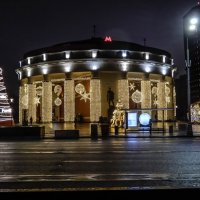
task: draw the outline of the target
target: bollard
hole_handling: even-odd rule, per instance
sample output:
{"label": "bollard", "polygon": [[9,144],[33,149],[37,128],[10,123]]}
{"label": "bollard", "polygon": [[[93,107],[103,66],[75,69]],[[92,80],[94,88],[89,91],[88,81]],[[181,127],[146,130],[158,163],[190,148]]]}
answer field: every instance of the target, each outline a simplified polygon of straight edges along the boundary
{"label": "bollard", "polygon": [[118,135],[119,131],[119,127],[115,125],[114,129],[115,131],[115,135]]}
{"label": "bollard", "polygon": [[97,139],[98,137],[98,129],[97,124],[91,124],[91,139]]}

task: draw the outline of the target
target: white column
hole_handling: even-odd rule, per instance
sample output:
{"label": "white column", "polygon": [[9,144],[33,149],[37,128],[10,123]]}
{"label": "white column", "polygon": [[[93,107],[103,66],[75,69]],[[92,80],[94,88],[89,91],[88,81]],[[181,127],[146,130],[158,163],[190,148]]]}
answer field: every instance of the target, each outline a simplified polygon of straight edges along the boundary
{"label": "white column", "polygon": [[173,105],[174,111],[173,112],[173,116],[176,116],[176,90],[174,86],[173,87]]}
{"label": "white column", "polygon": [[120,99],[122,104],[123,104],[123,108],[125,109],[129,109],[129,91],[128,80],[122,79],[123,80],[118,80],[118,99]]}
{"label": "white column", "polygon": [[[158,108],[166,108],[166,104],[165,91],[165,83],[166,82],[162,81],[158,83]],[[162,112],[164,111],[158,111],[158,120],[163,120],[163,114]]]}
{"label": "white column", "polygon": [[74,122],[75,116],[75,97],[74,84],[74,80],[65,80],[64,85],[64,121],[67,122]]}
{"label": "white column", "polygon": [[20,86],[19,89],[19,123],[22,123],[22,112],[23,106],[22,102],[23,92],[23,86]]}
{"label": "white column", "polygon": [[141,88],[142,98],[141,107],[142,109],[147,108],[151,108],[151,84],[149,80],[142,80],[141,83]]}
{"label": "white column", "polygon": [[43,82],[42,99],[42,122],[51,122],[52,120],[52,82]]}
{"label": "white column", "polygon": [[32,84],[28,84],[27,86],[28,92],[28,100],[29,98],[28,105],[28,111],[29,109],[28,116],[28,120],[29,120],[31,116],[33,118],[33,122],[36,122],[36,106],[35,102],[36,92],[36,85]]}
{"label": "white column", "polygon": [[99,117],[101,116],[101,93],[100,80],[98,79],[92,79],[90,82],[90,120],[91,122],[95,122],[99,121]]}

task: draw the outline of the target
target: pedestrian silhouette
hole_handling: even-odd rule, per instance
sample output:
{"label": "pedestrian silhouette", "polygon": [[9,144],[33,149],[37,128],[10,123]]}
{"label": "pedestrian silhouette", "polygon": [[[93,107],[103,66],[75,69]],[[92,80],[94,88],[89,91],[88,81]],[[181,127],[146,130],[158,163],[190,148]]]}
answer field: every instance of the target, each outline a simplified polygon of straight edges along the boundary
{"label": "pedestrian silhouette", "polygon": [[30,119],[30,123],[32,126],[33,119],[31,115]]}
{"label": "pedestrian silhouette", "polygon": [[114,93],[111,89],[110,87],[109,90],[107,92],[107,101],[109,105],[110,108],[111,104],[111,102],[113,107],[114,105]]}

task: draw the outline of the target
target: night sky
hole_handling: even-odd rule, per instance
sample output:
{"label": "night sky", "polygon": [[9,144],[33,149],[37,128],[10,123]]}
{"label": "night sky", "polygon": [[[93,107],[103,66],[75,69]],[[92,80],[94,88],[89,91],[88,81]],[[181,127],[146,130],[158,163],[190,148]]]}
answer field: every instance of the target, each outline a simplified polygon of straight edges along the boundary
{"label": "night sky", "polygon": [[0,0],[0,65],[3,69],[4,78],[9,96],[14,96],[18,95],[18,82],[17,75],[15,71],[19,66],[19,62],[25,53],[31,50],[53,45],[59,43],[78,40],[88,39],[93,36],[93,25],[96,24],[96,37],[103,37],[107,35],[111,36],[115,40],[119,40],[143,44],[143,39],[146,38],[146,45],[168,51],[171,53],[175,63],[178,67],[178,73],[182,75],[185,71],[183,41],[183,18],[184,14],[197,4],[197,0],[167,0],[169,1],[158,0],[77,0]]}

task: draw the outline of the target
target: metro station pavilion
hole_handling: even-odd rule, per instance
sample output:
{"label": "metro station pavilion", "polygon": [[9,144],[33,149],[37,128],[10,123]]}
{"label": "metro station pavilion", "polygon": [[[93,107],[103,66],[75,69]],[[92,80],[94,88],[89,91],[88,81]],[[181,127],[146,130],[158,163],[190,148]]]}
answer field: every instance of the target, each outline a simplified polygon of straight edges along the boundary
{"label": "metro station pavilion", "polygon": [[68,42],[44,48],[39,49],[26,53],[20,62],[20,66],[16,71],[20,82],[19,95],[19,123],[30,119],[34,122],[50,123],[53,122],[74,122],[77,113],[80,114],[84,122],[98,122],[101,116],[108,117],[109,106],[107,100],[107,92],[110,87],[115,95],[114,101],[115,105],[119,100],[123,106],[123,109],[132,110],[137,109],[146,110],[151,115],[152,119],[163,120],[174,120],[175,116],[175,93],[173,76],[174,70],[171,54],[163,50],[133,43],[121,41],[115,41],[110,37],[104,38],[92,38],[87,40]]}

